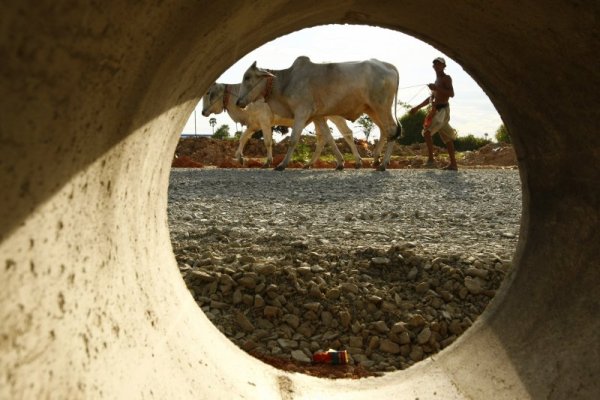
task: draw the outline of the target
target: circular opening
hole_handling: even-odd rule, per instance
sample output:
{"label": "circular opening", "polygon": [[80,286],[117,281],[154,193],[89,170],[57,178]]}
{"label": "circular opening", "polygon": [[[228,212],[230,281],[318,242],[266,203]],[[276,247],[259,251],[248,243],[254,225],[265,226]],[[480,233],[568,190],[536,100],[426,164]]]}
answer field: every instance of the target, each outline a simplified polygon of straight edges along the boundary
{"label": "circular opening", "polygon": [[[240,348],[278,367],[328,377],[367,376],[408,367],[450,345],[483,312],[509,270],[518,235],[521,208],[520,185],[511,148],[489,144],[476,151],[458,152],[460,172],[423,169],[428,154],[424,144],[397,145],[391,165],[397,167],[379,175],[368,168],[337,173],[326,168],[309,171],[292,168],[282,174],[269,170],[231,168],[254,166],[232,162],[238,141],[194,137],[181,139],[176,155],[208,168],[172,170],[169,197],[169,219],[174,250],[183,278],[196,301],[213,323]],[[430,61],[441,53],[422,43],[423,54],[413,56],[408,68],[399,67],[401,79],[400,101],[413,105],[429,94],[423,83],[436,79]],[[471,134],[477,141],[490,140],[499,126],[495,109],[482,118],[473,99],[452,110],[460,136]],[[314,62],[327,61],[288,44],[287,51],[293,56],[290,62],[280,49],[277,66],[260,60],[261,50],[242,59],[222,76],[237,70],[237,77],[223,83],[231,84],[241,81],[243,71],[258,57],[259,66],[275,69],[288,67],[295,56],[309,55]],[[189,121],[183,133],[193,136],[211,135],[225,123],[231,132],[239,127],[221,114],[204,117],[197,110],[192,116],[195,129],[192,135]],[[334,29],[333,40],[348,40],[348,29],[368,30],[372,35],[386,34],[386,43],[421,43],[396,32],[373,28],[335,26],[302,31],[323,38],[319,29]],[[474,94],[473,82],[450,58],[446,57],[457,95],[451,102],[460,104],[462,93]],[[314,364],[313,355],[330,349],[349,352],[351,362],[347,367]],[[264,163],[264,142],[258,138],[248,142],[246,156]],[[344,54],[345,59],[385,58],[369,52],[375,49],[364,45],[361,52]],[[448,158],[445,148],[435,147],[436,162],[442,163]],[[299,145],[300,151],[312,152],[315,141],[309,139]],[[492,120],[486,128],[471,128],[470,121]],[[404,78],[406,68],[429,78]],[[369,139],[361,128],[355,126],[355,137]],[[484,110],[490,100],[477,88]],[[288,143],[284,138],[279,145],[286,151]],[[299,151],[298,160],[308,158]],[[370,139],[378,140],[378,131]]]}

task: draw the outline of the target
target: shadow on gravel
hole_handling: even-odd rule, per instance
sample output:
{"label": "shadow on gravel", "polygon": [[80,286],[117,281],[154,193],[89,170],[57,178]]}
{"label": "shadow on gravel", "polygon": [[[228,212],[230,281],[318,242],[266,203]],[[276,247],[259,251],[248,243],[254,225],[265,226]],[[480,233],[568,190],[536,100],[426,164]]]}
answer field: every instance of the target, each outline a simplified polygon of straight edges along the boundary
{"label": "shadow on gravel", "polygon": [[[482,171],[394,170],[376,173],[371,170],[318,171],[225,170],[174,170],[170,178],[168,215],[173,250],[184,281],[197,304],[218,329],[243,350],[278,368],[329,378],[359,378],[407,368],[450,345],[467,329],[485,309],[511,268],[511,260],[518,238],[520,210],[519,177],[517,171]],[[345,366],[312,364],[311,355],[328,349],[345,350],[350,354],[350,364]]]}

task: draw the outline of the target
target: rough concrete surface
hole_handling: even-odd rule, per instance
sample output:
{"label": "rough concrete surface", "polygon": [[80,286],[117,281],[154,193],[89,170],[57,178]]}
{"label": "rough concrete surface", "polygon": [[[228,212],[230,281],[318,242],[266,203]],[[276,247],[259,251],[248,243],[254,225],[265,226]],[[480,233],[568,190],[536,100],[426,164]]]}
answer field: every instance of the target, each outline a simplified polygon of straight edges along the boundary
{"label": "rough concrete surface", "polygon": [[[575,1],[538,1],[440,2],[429,8],[416,1],[323,0],[319,2],[265,1],[92,2],[4,1],[0,18],[0,206],[0,399],[76,398],[333,399],[398,398],[479,398],[589,399],[599,397],[599,283],[600,138],[594,130],[600,115],[597,105],[600,3]],[[217,330],[195,304],[181,279],[170,244],[166,210],[170,165],[180,130],[208,85],[241,56],[269,40],[302,28],[326,23],[359,23],[401,30],[435,46],[461,64],[488,94],[512,135],[522,182],[523,213],[512,277],[478,321],[461,338],[436,356],[403,371],[358,381],[331,381],[275,370],[242,353]]]}

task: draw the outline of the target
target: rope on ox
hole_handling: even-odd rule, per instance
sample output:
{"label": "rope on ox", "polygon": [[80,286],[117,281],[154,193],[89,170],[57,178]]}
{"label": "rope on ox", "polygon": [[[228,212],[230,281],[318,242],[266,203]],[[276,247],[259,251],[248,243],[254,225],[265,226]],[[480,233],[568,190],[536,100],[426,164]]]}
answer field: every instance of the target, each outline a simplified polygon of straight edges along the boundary
{"label": "rope on ox", "polygon": [[[272,92],[273,81],[275,77],[276,76],[266,76],[266,80],[265,87],[262,93],[262,97],[266,103]],[[259,80],[248,92],[248,94],[252,92],[258,85],[262,83],[262,80]],[[272,71],[270,70],[266,70],[267,72],[272,73]]]}
{"label": "rope on ox", "polygon": [[[423,89],[427,87],[427,84],[417,84],[403,87],[398,87],[395,95],[394,106],[394,116],[399,128],[401,126],[400,122],[397,116],[397,107],[399,103],[403,103],[399,99],[399,92],[402,90],[419,87],[421,88],[407,101],[402,104],[408,104],[423,91]],[[394,137],[395,140],[400,140],[402,133],[397,133]]]}
{"label": "rope on ox", "polygon": [[405,87],[399,88],[399,90],[407,89],[411,88],[420,87],[422,88],[416,92],[409,100],[404,103],[407,104],[409,103],[422,92],[425,87],[427,87],[427,84],[420,84],[418,85],[407,86]]}

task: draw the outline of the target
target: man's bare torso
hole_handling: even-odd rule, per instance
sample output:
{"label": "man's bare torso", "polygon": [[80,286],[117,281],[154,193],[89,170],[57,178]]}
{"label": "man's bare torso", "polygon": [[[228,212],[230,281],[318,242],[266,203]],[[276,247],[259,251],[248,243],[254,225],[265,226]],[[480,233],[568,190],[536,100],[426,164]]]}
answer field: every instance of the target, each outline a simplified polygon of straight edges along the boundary
{"label": "man's bare torso", "polygon": [[435,83],[435,87],[440,89],[433,90],[433,104],[446,104],[449,102],[449,98],[454,96],[454,92],[452,84],[452,80],[450,76],[443,73],[437,73],[437,75]]}

